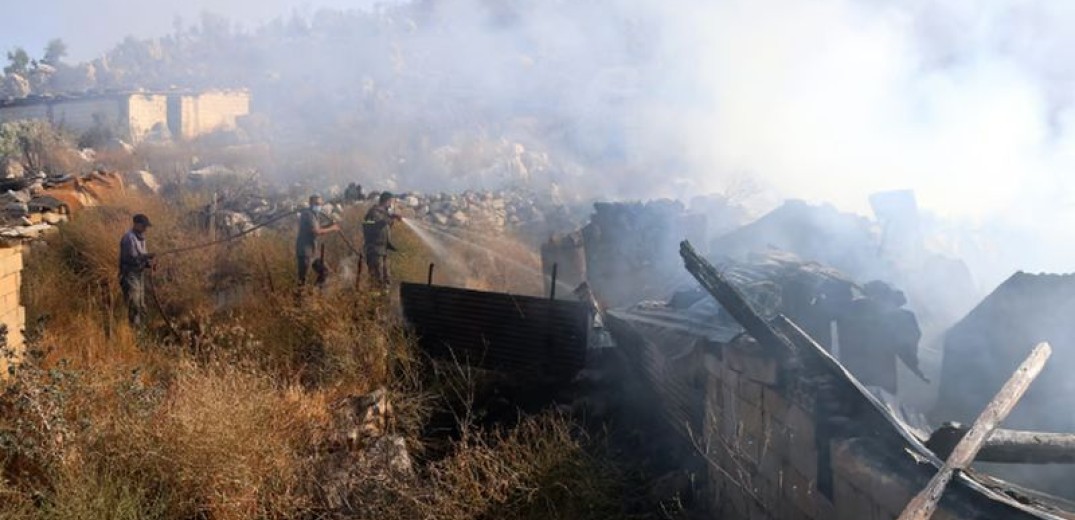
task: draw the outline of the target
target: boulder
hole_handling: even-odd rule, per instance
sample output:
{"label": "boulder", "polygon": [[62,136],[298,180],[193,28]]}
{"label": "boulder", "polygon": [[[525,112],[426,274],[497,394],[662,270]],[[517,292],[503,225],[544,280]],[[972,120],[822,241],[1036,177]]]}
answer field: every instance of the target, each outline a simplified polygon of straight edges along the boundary
{"label": "boulder", "polygon": [[159,193],[161,187],[153,174],[147,171],[139,170],[131,173],[129,177],[132,184],[139,189],[153,193]]}
{"label": "boulder", "polygon": [[25,174],[25,169],[20,162],[12,158],[5,158],[0,164],[0,178],[9,179],[22,178]]}
{"label": "boulder", "polygon": [[363,446],[368,439],[383,437],[386,433],[393,419],[393,409],[388,397],[386,389],[380,388],[370,393],[360,396],[350,396],[339,401],[333,410],[333,424],[332,439],[333,443],[353,449]]}

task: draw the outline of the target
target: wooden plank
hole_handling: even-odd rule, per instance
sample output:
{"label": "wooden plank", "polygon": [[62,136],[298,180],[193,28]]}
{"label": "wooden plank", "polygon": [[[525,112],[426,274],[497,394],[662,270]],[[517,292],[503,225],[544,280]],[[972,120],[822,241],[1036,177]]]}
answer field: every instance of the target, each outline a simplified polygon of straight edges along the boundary
{"label": "wooden plank", "polygon": [[707,260],[697,253],[688,240],[680,243],[680,253],[686,268],[696,279],[741,326],[765,348],[778,353],[785,354],[795,351],[789,339],[766,322],[734,286],[727,282]]}
{"label": "wooden plank", "polygon": [[[986,440],[975,460],[983,462],[1034,464],[1075,463],[1075,433],[1057,433],[996,429]],[[940,457],[946,457],[951,454],[957,444],[966,434],[969,428],[959,425],[946,425],[934,431],[926,445]]]}
{"label": "wooden plank", "polygon": [[965,469],[972,461],[986,440],[997,426],[1010,412],[1018,402],[1034,379],[1039,375],[1051,353],[1051,348],[1048,343],[1039,343],[978,417],[967,433],[957,445],[945,463],[924,489],[915,496],[900,515],[898,520],[927,520],[932,516],[945,489],[956,471]]}

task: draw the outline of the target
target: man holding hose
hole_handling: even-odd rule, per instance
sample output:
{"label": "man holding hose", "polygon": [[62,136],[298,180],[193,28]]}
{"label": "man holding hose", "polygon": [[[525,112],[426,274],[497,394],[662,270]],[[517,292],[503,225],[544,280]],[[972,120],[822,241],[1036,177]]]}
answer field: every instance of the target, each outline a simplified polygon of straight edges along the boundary
{"label": "man holding hose", "polygon": [[381,291],[387,291],[390,284],[390,278],[387,257],[389,251],[397,251],[391,240],[391,227],[400,217],[390,212],[393,195],[389,192],[382,192],[378,199],[378,203],[367,211],[363,224],[364,246],[364,253],[371,277]]}
{"label": "man holding hose", "polygon": [[145,233],[151,225],[147,216],[143,214],[135,214],[133,218],[132,228],[124,234],[120,242],[119,271],[120,284],[128,311],[128,320],[131,326],[138,328],[143,327],[146,314],[145,295],[145,271],[153,266],[154,255],[147,252]]}
{"label": "man holding hose", "polygon": [[304,209],[300,213],[299,229],[296,244],[296,250],[298,282],[300,287],[304,286],[306,282],[306,277],[311,265],[317,254],[318,237],[328,233],[339,231],[339,226],[335,223],[322,227],[321,218],[321,213],[323,202],[321,195],[312,195],[309,199],[309,207]]}

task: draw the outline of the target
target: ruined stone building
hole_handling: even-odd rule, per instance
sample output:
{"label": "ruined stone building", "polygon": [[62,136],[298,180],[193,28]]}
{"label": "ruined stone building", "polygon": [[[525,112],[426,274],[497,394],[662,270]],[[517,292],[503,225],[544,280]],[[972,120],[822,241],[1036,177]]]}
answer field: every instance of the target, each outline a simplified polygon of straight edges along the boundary
{"label": "ruined stone building", "polygon": [[130,142],[139,142],[152,133],[165,131],[175,139],[190,139],[216,131],[235,128],[240,118],[250,113],[250,93],[244,90],[212,90],[199,92],[130,92],[58,97],[40,96],[0,101],[0,123],[28,119],[45,120],[76,135],[81,135],[96,129],[107,129],[115,136]]}

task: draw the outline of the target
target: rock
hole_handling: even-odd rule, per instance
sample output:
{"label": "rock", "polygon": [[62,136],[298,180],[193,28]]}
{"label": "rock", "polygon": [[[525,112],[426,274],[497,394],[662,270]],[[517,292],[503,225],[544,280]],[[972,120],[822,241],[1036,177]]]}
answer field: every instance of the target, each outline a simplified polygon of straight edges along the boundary
{"label": "rock", "polygon": [[418,197],[413,196],[409,196],[404,199],[405,205],[411,208],[415,208],[420,207],[421,203]]}
{"label": "rock", "polygon": [[333,429],[332,438],[334,443],[354,449],[361,446],[367,439],[381,437],[385,435],[393,418],[393,409],[387,395],[387,390],[382,387],[373,392],[360,396],[352,396],[345,398],[338,402],[333,413]]}
{"label": "rock", "polygon": [[39,224],[35,225],[28,225],[11,227],[0,229],[0,238],[18,239],[37,238],[43,232],[51,228],[53,226],[46,224]]}
{"label": "rock", "polygon": [[104,149],[110,151],[117,151],[124,152],[129,154],[134,152],[134,147],[128,143],[121,139],[117,138],[112,138],[104,145]]}
{"label": "rock", "polygon": [[130,176],[133,184],[139,189],[153,193],[159,193],[160,189],[160,185],[153,174],[147,171],[141,170],[139,171],[132,172]]}
{"label": "rock", "polygon": [[448,224],[449,218],[445,214],[441,213],[432,213],[432,219],[435,223],[443,226]]}
{"label": "rock", "polygon": [[20,162],[12,158],[5,158],[1,164],[0,162],[0,178],[9,179],[22,178],[25,174],[25,169]]}
{"label": "rock", "polygon": [[47,212],[41,214],[41,218],[43,222],[48,224],[55,225],[65,222],[68,220],[67,216],[56,213]]}
{"label": "rock", "polygon": [[413,470],[413,463],[406,445],[405,439],[397,435],[386,435],[373,441],[368,448],[361,453],[360,459],[373,474],[389,474],[395,476],[410,475]]}
{"label": "rock", "polygon": [[0,203],[15,203],[26,204],[31,201],[31,195],[25,190],[8,190],[0,195]]}
{"label": "rock", "polygon": [[18,202],[7,202],[3,207],[5,214],[12,217],[23,217],[29,215],[29,210],[26,203]]}
{"label": "rock", "polygon": [[457,211],[451,215],[450,221],[451,225],[458,226],[466,226],[469,221],[468,215],[462,211]]}

